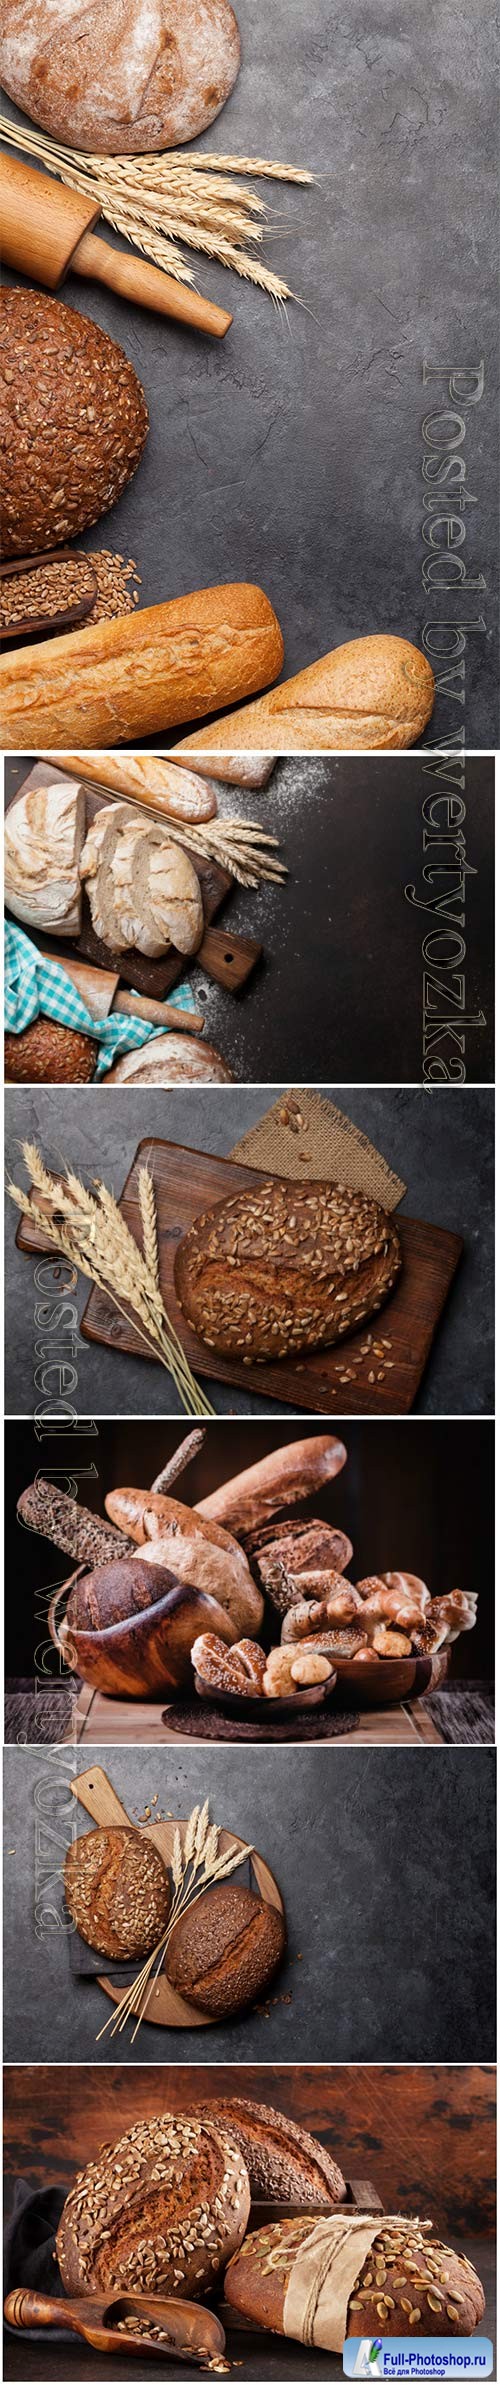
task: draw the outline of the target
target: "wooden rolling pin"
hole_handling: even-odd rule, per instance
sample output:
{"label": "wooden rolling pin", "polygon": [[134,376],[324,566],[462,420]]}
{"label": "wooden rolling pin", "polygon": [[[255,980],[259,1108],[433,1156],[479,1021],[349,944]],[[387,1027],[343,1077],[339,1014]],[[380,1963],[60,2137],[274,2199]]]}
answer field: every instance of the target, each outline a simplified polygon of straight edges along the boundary
{"label": "wooden rolling pin", "polygon": [[55,291],[60,288],[68,271],[102,283],[122,297],[221,339],[233,321],[231,315],[135,254],[122,253],[92,234],[101,212],[99,205],[20,160],[5,155],[0,162],[0,242],[4,264]]}
{"label": "wooden rolling pin", "polygon": [[[217,814],[217,797],[203,779],[187,770],[178,770],[167,760],[154,754],[146,756],[127,754],[123,758],[92,751],[64,754],[64,771],[78,778],[133,799],[179,823],[205,823]],[[53,750],[39,755],[40,760],[61,766],[61,757],[58,751]]]}
{"label": "wooden rolling pin", "polygon": [[71,980],[93,1018],[98,1022],[112,1012],[139,1018],[152,1025],[170,1029],[174,1028],[196,1035],[203,1034],[205,1027],[205,1015],[186,1011],[169,1003],[118,990],[120,985],[119,975],[54,953],[46,945],[39,945],[44,958],[60,967]]}

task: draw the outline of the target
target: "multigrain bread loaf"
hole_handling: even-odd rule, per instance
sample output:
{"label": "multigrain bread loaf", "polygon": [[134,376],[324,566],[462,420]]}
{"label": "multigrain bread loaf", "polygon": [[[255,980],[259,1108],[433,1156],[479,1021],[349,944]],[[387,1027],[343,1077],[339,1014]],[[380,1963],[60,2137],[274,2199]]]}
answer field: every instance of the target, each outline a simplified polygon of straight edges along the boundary
{"label": "multigrain bread loaf", "polygon": [[248,2175],[238,2147],[210,2117],[173,2116],[168,2112],[138,2123],[113,2146],[106,2145],[78,2176],[65,2203],[56,2238],[58,2262],[65,2291],[71,2295],[106,2294],[108,2289],[179,2296],[200,2300],[205,2288],[214,2288],[219,2271],[242,2241],[251,2205]]}
{"label": "multigrain bread loaf", "polygon": [[398,749],[409,747],[421,736],[433,710],[435,690],[434,674],[425,656],[405,639],[384,634],[354,640],[343,644],[260,700],[198,732],[189,740],[193,761],[200,751],[219,746],[225,735],[235,748],[252,746],[276,754],[313,749],[325,751]]}
{"label": "multigrain bread loaf", "polygon": [[[363,2261],[347,2304],[346,2336],[406,2336],[411,2331],[428,2336],[470,2335],[485,2312],[484,2295],[477,2273],[466,2259],[427,2234],[427,2223],[391,2215],[381,2220],[370,2251]],[[295,2262],[312,2234],[311,2218],[297,2218],[269,2225],[248,2235],[225,2275],[225,2299],[249,2320],[278,2333],[284,2333],[285,2302]],[[322,2234],[322,2266],[324,2278],[330,2232],[333,2246],[340,2229],[328,2221]],[[325,2331],[316,2339],[312,2309],[305,2340],[328,2347]],[[335,2328],[330,2339],[332,2351],[339,2348]]]}
{"label": "multigrain bread loaf", "polygon": [[124,1055],[108,1073],[104,1087],[126,1083],[170,1086],[177,1083],[202,1082],[229,1083],[234,1081],[233,1074],[219,1053],[210,1043],[191,1035],[172,1032],[156,1037],[137,1049]]}
{"label": "multigrain bread loaf", "polygon": [[175,1289],[183,1314],[208,1347],[249,1364],[338,1341],[381,1307],[396,1282],[401,1263],[399,1239],[395,1224],[379,1204],[345,1186],[319,1181],[299,1185],[275,1178],[251,1191],[246,1191],[219,1203],[195,1221],[176,1251],[174,1269]]}
{"label": "multigrain bread loaf", "polygon": [[240,583],[207,588],[114,620],[107,620],[0,657],[0,725],[3,745],[8,749],[97,745],[113,748],[160,731],[192,717],[201,717],[264,686],[277,676],[283,660],[283,639],[273,608],[259,587]]}
{"label": "multigrain bread loaf", "polygon": [[346,2187],[341,2170],[325,2147],[303,2128],[272,2107],[236,2095],[211,2101],[198,2107],[201,2115],[210,2117],[239,2148],[249,2175],[252,2196],[256,2199],[297,2201],[311,2206],[319,2203],[337,2205],[345,2199]]}
{"label": "multigrain bread loaf", "polygon": [[221,1527],[205,1519],[176,1499],[161,1494],[125,1488],[115,1490],[106,1496],[106,1509],[113,1523],[134,1537],[141,1549],[140,1563],[147,1568],[147,1579],[152,1568],[171,1567],[178,1581],[187,1582],[215,1598],[229,1612],[237,1634],[258,1632],[262,1623],[264,1608],[262,1593],[253,1580],[246,1556],[234,1538]]}
{"label": "multigrain bread loaf", "polygon": [[80,1934],[92,1948],[110,1958],[117,1959],[145,1955],[159,1942],[168,1920],[171,1898],[169,1877],[159,1851],[143,1831],[119,1827],[106,1829],[97,1828],[74,1840],[65,1857],[64,1884],[67,1906]]}
{"label": "multigrain bread loaf", "polygon": [[134,1549],[133,1539],[119,1530],[109,1521],[94,1514],[57,1485],[39,1476],[20,1495],[17,1505],[17,1513],[23,1526],[47,1538],[77,1563],[82,1563],[91,1568],[104,1566],[114,1557],[120,1558]]}
{"label": "multigrain bread loaf", "polygon": [[8,809],[5,824],[5,900],[14,917],[23,923],[63,937],[79,936],[81,922],[81,895],[80,864],[85,832],[85,797],[83,787],[61,774],[57,780],[43,787],[27,788]]}
{"label": "multigrain bread loaf", "polygon": [[74,0],[5,0],[2,16],[2,79],[13,100],[54,138],[82,150],[128,154],[161,150],[192,139],[214,120],[234,87],[240,60],[238,24],[228,0],[105,0],[86,0],[85,8],[75,10]]}
{"label": "multigrain bread loaf", "polygon": [[[125,353],[96,323],[50,295],[31,289],[4,290],[0,299],[0,431],[2,446],[0,523],[4,556],[24,556],[51,549],[80,534],[114,504],[138,466],[148,432],[148,412],[142,387]],[[48,680],[57,643],[40,646],[41,674],[45,655]],[[28,650],[23,645],[17,658],[21,676]]]}
{"label": "multigrain bread loaf", "polygon": [[97,1056],[97,1045],[91,1037],[63,1026],[56,1020],[41,1016],[19,1034],[6,1034],[4,1041],[5,1079],[7,1083],[75,1083],[88,1084],[94,1076]]}
{"label": "multigrain bread loaf", "polygon": [[282,1913],[233,1878],[211,1887],[177,1922],[169,1941],[166,1957],[167,1976],[176,1990],[215,2019],[229,2018],[265,1994],[284,1952],[287,1937]]}

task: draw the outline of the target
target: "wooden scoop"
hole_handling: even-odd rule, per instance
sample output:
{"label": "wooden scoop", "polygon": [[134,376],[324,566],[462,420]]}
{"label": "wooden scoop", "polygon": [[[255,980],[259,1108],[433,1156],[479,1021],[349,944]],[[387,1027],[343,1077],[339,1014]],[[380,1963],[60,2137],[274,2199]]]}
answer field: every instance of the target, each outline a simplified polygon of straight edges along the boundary
{"label": "wooden scoop", "polygon": [[125,298],[221,339],[233,321],[231,315],[135,254],[119,252],[92,234],[101,212],[99,204],[19,160],[5,155],[0,162],[0,243],[4,264],[53,290],[59,289],[68,271],[97,280]]}
{"label": "wooden scoop", "polygon": [[[21,558],[13,557],[0,563],[0,642],[16,642],[23,638],[33,639],[81,625],[91,611],[97,595],[97,574],[85,554],[76,556],[71,546],[62,546],[49,552]],[[32,596],[31,607],[29,611],[29,575],[36,574],[39,580],[54,571],[67,559],[75,565],[80,583],[80,594],[65,605],[57,603],[52,613],[38,611],[36,596]],[[1,587],[11,579],[27,575],[28,579],[25,616],[12,622],[3,622],[1,615]]]}
{"label": "wooden scoop", "polygon": [[[155,2352],[165,2359],[190,2360],[205,2368],[220,2361],[225,2349],[225,2334],[221,2324],[212,2311],[196,2303],[173,2298],[125,2294],[111,2299],[95,2297],[80,2299],[49,2297],[39,2292],[20,2288],[10,2292],[4,2303],[4,2316],[13,2327],[26,2328],[43,2325],[69,2328],[99,2351],[129,2351],[141,2354]],[[166,2330],[162,2341],[157,2340],[154,2335],[122,2329],[118,2322],[133,2317]]]}

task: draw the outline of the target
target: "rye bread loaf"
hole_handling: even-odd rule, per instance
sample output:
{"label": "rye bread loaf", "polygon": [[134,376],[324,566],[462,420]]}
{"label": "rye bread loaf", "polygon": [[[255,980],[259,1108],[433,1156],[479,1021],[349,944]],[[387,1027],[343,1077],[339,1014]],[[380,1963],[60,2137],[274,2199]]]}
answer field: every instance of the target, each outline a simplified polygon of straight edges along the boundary
{"label": "rye bread loaf", "polygon": [[[254,1566],[265,1591],[279,1614],[284,1615],[307,1596],[301,1578],[313,1572],[342,1574],[354,1552],[348,1537],[334,1527],[316,1520],[291,1519],[252,1536],[251,1551]],[[321,1592],[314,1590],[310,1595],[318,1596]]]}
{"label": "rye bread loaf", "polygon": [[275,1178],[251,1191],[247,1190],[217,1204],[193,1223],[175,1252],[174,1284],[183,1315],[208,1347],[249,1364],[337,1342],[380,1308],[394,1286],[401,1264],[399,1237],[392,1219],[379,1204],[350,1188],[322,1181],[297,1184]]}
{"label": "rye bread loaf", "polygon": [[106,620],[0,656],[0,727],[4,748],[38,750],[42,747],[100,746],[116,748],[195,717],[204,717],[221,706],[268,684],[278,674],[283,656],[283,641],[276,615],[261,588],[241,583],[202,589],[112,620]]}
{"label": "rye bread loaf", "polygon": [[226,2019],[264,1995],[283,1955],[286,1941],[285,1925],[282,1913],[232,1877],[211,1887],[178,1920],[168,1944],[165,1966],[170,1983],[181,1994],[215,2019]]}
{"label": "rye bread loaf", "polygon": [[83,11],[70,0],[5,0],[2,18],[2,80],[12,99],[53,138],[80,149],[109,154],[130,154],[161,150],[193,139],[217,116],[232,90],[240,65],[240,45],[237,21],[228,0],[105,0],[87,0]]}
{"label": "rye bread loaf", "polygon": [[345,2199],[346,2187],[341,2170],[328,2151],[309,2132],[272,2107],[236,2095],[212,2100],[197,2107],[203,2116],[208,2115],[238,2145],[248,2172],[252,2196],[258,2199],[296,2201],[312,2206],[322,2203],[340,2204]]}
{"label": "rye bread loaf", "polygon": [[233,1537],[221,1527],[206,1520],[179,1501],[163,1494],[130,1489],[116,1489],[105,1497],[106,1510],[113,1522],[134,1538],[141,1548],[141,1563],[148,1567],[164,1565],[172,1568],[177,1581],[187,1582],[213,1597],[229,1614],[239,1636],[247,1633],[253,1636],[259,1631],[263,1619],[264,1605],[262,1594],[252,1577],[246,1556]]}
{"label": "rye bread loaf", "polygon": [[[406,2336],[410,2334],[456,2336],[471,2334],[483,2315],[485,2306],[481,2282],[469,2261],[426,2233],[418,2221],[399,2217],[381,2218],[379,2231],[363,2263],[347,2311],[347,2336]],[[283,2334],[285,2301],[295,2259],[311,2234],[311,2219],[300,2218],[269,2225],[248,2235],[225,2275],[225,2299],[249,2320]]]}
{"label": "rye bread loaf", "polygon": [[[3,458],[0,500],[1,539],[4,556],[24,556],[51,549],[79,535],[114,504],[137,468],[148,432],[148,412],[142,387],[125,353],[97,324],[52,296],[35,290],[7,289],[0,296],[0,430]],[[59,640],[41,645],[49,680],[52,656]],[[18,655],[21,674],[28,649],[24,646]]]}
{"label": "rye bread loaf", "polygon": [[110,1958],[117,1959],[145,1955],[158,1943],[167,1924],[171,1901],[169,1877],[161,1856],[144,1831],[119,1827],[94,1829],[74,1839],[66,1854],[64,1868],[64,1887],[67,1906],[80,1934],[92,1948]]}
{"label": "rye bread loaf", "polygon": [[4,1057],[5,1079],[6,1083],[74,1083],[88,1084],[94,1076],[97,1056],[97,1047],[93,1038],[64,1026],[56,1020],[41,1015],[19,1034],[6,1034],[4,1041]]}
{"label": "rye bread loaf", "polygon": [[17,1506],[17,1514],[23,1526],[45,1537],[77,1563],[103,1568],[112,1557],[119,1558],[134,1550],[134,1539],[106,1519],[95,1515],[58,1487],[41,1476],[21,1494]]}
{"label": "rye bread loaf", "polygon": [[81,895],[80,866],[85,830],[85,797],[83,788],[61,774],[51,785],[27,789],[8,809],[5,824],[5,900],[14,917],[21,922],[62,938],[79,936],[81,922]]}
{"label": "rye bread loaf", "polygon": [[206,1082],[230,1083],[234,1081],[232,1072],[216,1049],[209,1043],[188,1033],[170,1031],[166,1034],[156,1037],[143,1046],[122,1056],[108,1073],[104,1087],[127,1083],[154,1084],[167,1087],[177,1083]]}
{"label": "rye bread loaf", "polygon": [[114,2146],[106,2145],[78,2176],[63,2208],[56,2239],[58,2261],[65,2290],[69,2295],[106,2294],[108,2289],[179,2296],[199,2300],[208,2285],[213,2291],[219,2271],[242,2240],[249,2215],[250,2193],[245,2163],[233,2141],[209,2118],[165,2113],[135,2124]]}
{"label": "rye bread loaf", "polygon": [[66,1609],[66,1621],[70,1629],[100,1631],[142,1612],[164,1598],[168,1591],[176,1587],[176,1576],[159,1562],[146,1572],[135,1553],[100,1565],[94,1570],[81,1576],[70,1591]]}
{"label": "rye bread loaf", "polygon": [[435,683],[431,666],[423,653],[405,639],[383,633],[348,641],[257,701],[195,733],[189,741],[193,759],[212,746],[218,747],[225,734],[236,749],[241,746],[279,754],[315,749],[324,751],[405,749],[422,735],[434,707]]}

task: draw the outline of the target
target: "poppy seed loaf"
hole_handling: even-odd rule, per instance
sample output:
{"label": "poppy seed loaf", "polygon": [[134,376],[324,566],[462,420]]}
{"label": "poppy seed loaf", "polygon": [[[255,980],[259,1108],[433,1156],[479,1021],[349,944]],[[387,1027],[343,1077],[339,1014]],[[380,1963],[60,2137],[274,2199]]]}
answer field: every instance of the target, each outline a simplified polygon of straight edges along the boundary
{"label": "poppy seed loaf", "polygon": [[50,295],[31,289],[4,289],[0,303],[0,434],[3,464],[0,512],[1,546],[6,557],[40,553],[75,537],[113,506],[137,468],[148,432],[148,412],[142,387],[124,351],[95,323]]}
{"label": "poppy seed loaf", "polygon": [[276,1179],[217,1204],[194,1222],[176,1252],[174,1272],[176,1293],[185,1317],[209,1348],[249,1364],[339,1341],[375,1312],[392,1289],[401,1266],[399,1237],[392,1220],[378,1203],[345,1186],[321,1181],[300,1185]]}
{"label": "poppy seed loaf", "polygon": [[171,1898],[169,1878],[160,1853],[143,1831],[120,1827],[95,1829],[75,1839],[66,1854],[64,1869],[65,1898],[70,1914],[84,1940],[98,1952],[115,1960],[145,1954],[159,1942],[168,1920]]}
{"label": "poppy seed loaf", "polygon": [[166,2112],[135,2124],[114,2146],[105,2145],[77,2177],[64,2205],[56,2237],[57,2255],[63,2286],[69,2295],[105,2294],[110,2291],[153,2293],[199,2299],[243,2240],[250,2209],[250,2188],[245,2164],[237,2147],[210,2118],[195,2119]]}
{"label": "poppy seed loaf", "polygon": [[[485,2303],[480,2279],[468,2260],[432,2238],[417,2220],[390,2216],[380,2220],[380,2230],[374,2239],[371,2252],[364,2261],[347,2304],[346,2336],[405,2336],[409,2334],[455,2336],[471,2334],[484,2313]],[[251,2233],[233,2259],[225,2278],[225,2299],[251,2322],[283,2334],[285,2302],[294,2264],[312,2231],[312,2219],[298,2218],[276,2223]],[[332,2330],[331,2350],[337,2349]],[[319,2340],[326,2349],[324,2330]],[[325,2253],[323,2249],[323,2277],[325,2270]],[[336,2225],[330,2222],[333,2237]]]}
{"label": "poppy seed loaf", "polygon": [[286,1939],[285,1924],[281,1913],[239,1882],[230,1879],[217,1884],[200,1897],[193,1908],[179,1918],[169,1942],[166,1959],[167,1975],[173,1987],[213,2018],[228,2018],[264,1994],[283,1955]]}
{"label": "poppy seed loaf", "polygon": [[243,2157],[248,2174],[253,2197],[267,2200],[294,2201],[310,2205],[343,2203],[346,2193],[345,2181],[339,2167],[325,2147],[303,2128],[278,2110],[235,2095],[199,2106],[200,2114],[211,2118],[237,2145]]}

